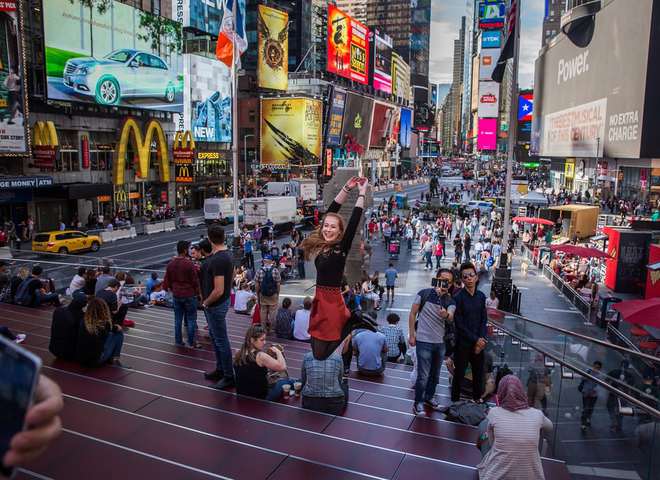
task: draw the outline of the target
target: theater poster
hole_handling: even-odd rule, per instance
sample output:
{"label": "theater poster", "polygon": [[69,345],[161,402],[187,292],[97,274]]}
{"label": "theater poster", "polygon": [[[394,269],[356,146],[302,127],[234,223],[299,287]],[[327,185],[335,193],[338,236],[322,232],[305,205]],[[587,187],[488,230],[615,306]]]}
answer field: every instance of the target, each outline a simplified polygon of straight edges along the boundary
{"label": "theater poster", "polygon": [[263,88],[282,91],[288,90],[288,13],[259,4],[258,11],[258,87]]}

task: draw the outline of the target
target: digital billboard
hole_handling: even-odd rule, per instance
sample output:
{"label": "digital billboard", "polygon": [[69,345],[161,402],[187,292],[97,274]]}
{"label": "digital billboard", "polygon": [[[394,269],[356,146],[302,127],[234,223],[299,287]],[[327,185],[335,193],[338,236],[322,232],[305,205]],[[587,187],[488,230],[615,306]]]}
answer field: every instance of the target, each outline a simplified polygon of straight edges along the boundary
{"label": "digital billboard", "polygon": [[388,94],[392,94],[392,38],[385,34],[381,36],[379,30],[374,30],[373,35],[373,88]]}
{"label": "digital billboard", "polygon": [[183,109],[183,90],[182,27],[180,23],[137,9],[114,0],[103,13],[95,9],[91,20],[90,9],[81,5],[80,0],[49,0],[43,3],[45,54],[47,74],[47,94],[50,100],[92,103],[101,105],[165,111],[181,113]]}
{"label": "digital billboard", "polygon": [[21,46],[21,30],[18,23],[18,1],[0,1],[0,153],[23,153],[27,152],[26,139],[26,129],[24,111],[24,75]]}
{"label": "digital billboard", "polygon": [[532,91],[526,91],[519,94],[518,111],[518,129],[517,133],[518,137],[518,141],[525,142],[531,142],[531,135],[533,116],[533,104],[534,100]]}
{"label": "digital billboard", "polygon": [[497,150],[497,124],[498,122],[496,118],[479,118],[478,129],[477,147],[479,151],[490,150]]}
{"label": "digital billboard", "polygon": [[344,112],[346,101],[346,92],[335,88],[333,92],[332,102],[330,108],[328,125],[327,130],[326,141],[328,146],[340,146],[342,143],[342,131]]}
{"label": "digital billboard", "polygon": [[370,140],[370,147],[385,147],[395,131],[398,131],[399,118],[398,109],[390,105],[375,102],[374,106]]}
{"label": "digital billboard", "polygon": [[479,80],[491,80],[493,72],[497,64],[498,59],[500,55],[500,49],[481,49],[480,57]]}
{"label": "digital billboard", "polygon": [[501,32],[498,30],[483,30],[481,36],[481,49],[500,48],[501,46]]}
{"label": "digital billboard", "polygon": [[287,167],[291,165],[306,167],[317,166],[321,163],[322,128],[323,116],[323,102],[317,99],[288,97],[284,98],[261,98],[260,161],[262,165],[280,166]]}
{"label": "digital billboard", "polygon": [[369,145],[373,108],[373,100],[363,96],[351,93],[347,94],[342,134],[344,138],[348,135],[357,143],[366,149]]}
{"label": "digital billboard", "polygon": [[480,118],[497,117],[499,113],[499,94],[500,84],[492,81],[480,81],[479,83],[478,114]]}
{"label": "digital billboard", "polygon": [[483,30],[494,29],[501,29],[505,27],[506,4],[503,2],[481,2],[479,5],[479,28]]}
{"label": "digital billboard", "polygon": [[193,55],[185,55],[186,71],[184,94],[184,127],[179,129],[185,131],[191,131],[196,142],[219,142],[230,143],[232,139],[232,99],[231,70],[223,63],[216,59]]}
{"label": "digital billboard", "polygon": [[393,51],[392,54],[392,92],[395,97],[405,99],[409,99],[411,94],[410,89],[410,67],[403,59],[403,58]]}
{"label": "digital billboard", "polygon": [[400,125],[399,142],[402,148],[410,148],[411,144],[412,124],[412,110],[406,108],[402,108],[400,116]]}
{"label": "digital billboard", "polygon": [[368,84],[369,45],[369,30],[365,25],[349,16],[330,3],[328,9],[327,61],[327,68],[330,72],[362,84]]}
{"label": "digital billboard", "polygon": [[288,25],[289,17],[287,12],[274,9],[263,5],[258,5],[258,87],[283,91],[288,90]]}

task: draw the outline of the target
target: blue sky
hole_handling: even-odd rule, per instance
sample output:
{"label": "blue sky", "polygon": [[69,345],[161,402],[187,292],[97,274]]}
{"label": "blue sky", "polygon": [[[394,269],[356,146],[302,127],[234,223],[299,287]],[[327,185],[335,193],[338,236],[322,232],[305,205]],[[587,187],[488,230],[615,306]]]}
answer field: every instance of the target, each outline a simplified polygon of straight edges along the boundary
{"label": "blue sky", "polygon": [[[461,16],[465,15],[473,0],[432,0],[432,7],[430,70],[431,82],[452,83],[453,42],[458,36]],[[544,15],[544,0],[522,0],[521,20],[522,26],[521,37],[519,82],[520,88],[532,88],[534,79],[534,63],[541,45],[543,15]]]}

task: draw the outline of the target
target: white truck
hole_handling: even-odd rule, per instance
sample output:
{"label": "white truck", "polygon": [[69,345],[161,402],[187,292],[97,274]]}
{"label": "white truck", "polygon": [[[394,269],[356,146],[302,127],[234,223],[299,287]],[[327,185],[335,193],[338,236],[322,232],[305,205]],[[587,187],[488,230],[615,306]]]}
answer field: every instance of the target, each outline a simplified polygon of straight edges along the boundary
{"label": "white truck", "polygon": [[299,198],[303,201],[313,201],[317,200],[318,192],[318,185],[315,179],[294,179],[288,182],[268,182],[262,187],[262,191],[265,196],[290,196]]}
{"label": "white truck", "polygon": [[[206,224],[216,223],[220,223],[224,225],[231,223],[234,219],[234,213],[233,198],[207,198],[204,202],[204,218]],[[239,222],[242,218],[241,205],[242,200],[239,200]]]}
{"label": "white truck", "polygon": [[265,225],[270,220],[277,231],[288,231],[298,222],[300,218],[297,212],[297,202],[296,197],[290,196],[282,196],[278,197],[266,197],[248,198],[244,200],[243,208],[245,225],[254,226],[258,224]]}

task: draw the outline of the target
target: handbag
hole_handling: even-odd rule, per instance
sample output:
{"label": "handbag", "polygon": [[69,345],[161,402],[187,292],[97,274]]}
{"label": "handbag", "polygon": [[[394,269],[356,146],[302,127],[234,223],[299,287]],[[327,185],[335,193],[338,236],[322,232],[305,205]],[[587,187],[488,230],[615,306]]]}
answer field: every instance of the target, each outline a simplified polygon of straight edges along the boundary
{"label": "handbag", "polygon": [[255,306],[254,311],[252,317],[252,323],[253,325],[257,324],[261,324],[260,309],[260,305],[257,303]]}

